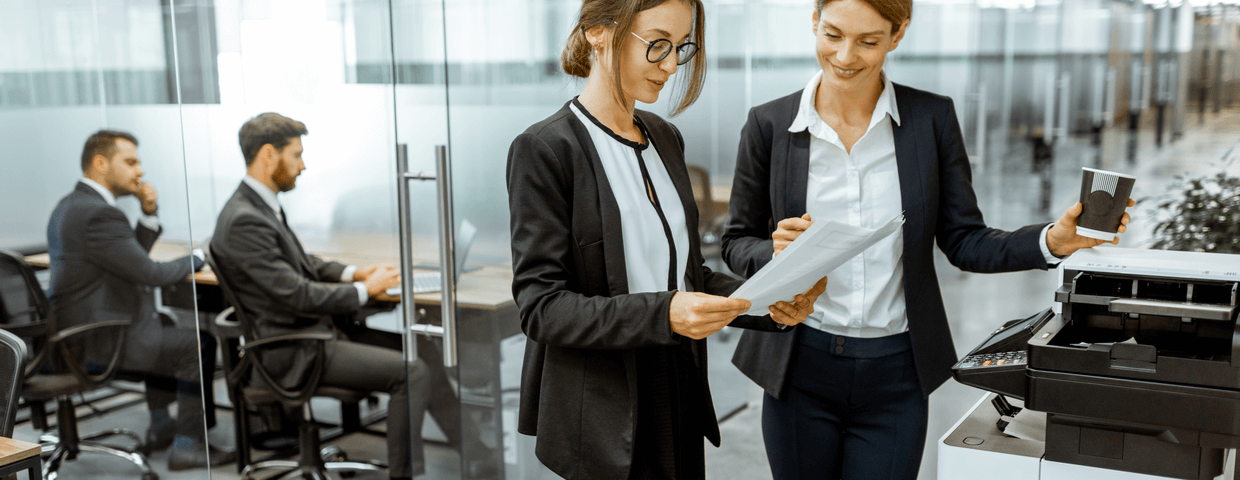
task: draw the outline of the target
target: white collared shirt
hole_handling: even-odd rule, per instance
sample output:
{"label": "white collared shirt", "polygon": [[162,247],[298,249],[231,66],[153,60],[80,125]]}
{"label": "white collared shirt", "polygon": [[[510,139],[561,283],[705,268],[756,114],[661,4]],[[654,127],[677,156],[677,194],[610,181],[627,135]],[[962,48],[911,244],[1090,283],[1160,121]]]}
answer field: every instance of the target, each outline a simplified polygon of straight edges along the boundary
{"label": "white collared shirt", "polygon": [[[243,182],[256,192],[264,202],[275,214],[281,222],[286,222],[282,208],[278,200],[277,193],[257,179],[247,174],[243,179]],[[353,284],[358,291],[359,304],[365,305],[369,298],[368,290],[363,282],[353,282]],[[352,282],[355,273],[357,269],[357,265],[348,265],[343,271],[339,280],[341,282]]]}
{"label": "white collared shirt", "polygon": [[[900,120],[891,80],[884,79],[883,91],[876,104],[866,131],[848,152],[837,132],[820,117],[815,107],[814,99],[822,74],[821,70],[808,83],[803,93],[797,115],[789,128],[790,132],[809,131],[810,137],[806,201],[807,211],[815,222],[832,220],[854,226],[877,228],[902,212],[902,205],[892,124],[898,125]],[[870,338],[897,334],[907,330],[903,284],[903,231],[897,231],[829,273],[826,291],[819,298],[805,324],[838,335]]]}
{"label": "white collared shirt", "polygon": [[[803,92],[797,115],[789,128],[790,132],[808,131],[811,136],[806,198],[806,209],[814,222],[832,220],[854,226],[877,228],[902,212],[902,199],[892,126],[901,124],[892,82],[884,75],[883,91],[877,101],[866,131],[850,150],[846,150],[837,133],[818,114],[813,100],[823,74],[820,70],[810,81]],[[909,330],[903,284],[903,230],[898,230],[828,274],[828,288],[818,299],[806,324],[829,333],[851,337],[872,338],[898,334]],[[1048,226],[1041,232],[1039,244],[1048,264],[1057,264],[1059,260],[1050,253],[1045,240]]]}
{"label": "white collared shirt", "polygon": [[[116,198],[114,194],[101,184],[87,177],[82,177],[80,180],[81,183],[90,187],[100,194],[108,205],[116,207]],[[160,228],[160,223],[158,217],[154,215],[148,215],[143,212],[137,220],[144,226],[153,231],[158,231]]]}

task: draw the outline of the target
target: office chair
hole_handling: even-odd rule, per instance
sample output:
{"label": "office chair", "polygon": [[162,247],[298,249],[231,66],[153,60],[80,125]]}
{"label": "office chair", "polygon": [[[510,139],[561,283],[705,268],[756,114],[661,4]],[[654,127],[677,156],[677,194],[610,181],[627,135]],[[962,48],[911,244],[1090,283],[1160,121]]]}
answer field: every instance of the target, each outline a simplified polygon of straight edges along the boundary
{"label": "office chair", "polygon": [[724,227],[728,215],[727,211],[717,211],[712,198],[710,176],[705,168],[695,165],[686,165],[692,185],[693,194],[699,213],[698,233],[700,236],[702,253],[705,258],[715,258],[721,256],[721,240]]}
{"label": "office chair", "polygon": [[[47,401],[56,401],[57,432],[40,437],[46,461],[43,468],[43,477],[48,480],[56,480],[61,462],[74,459],[82,452],[104,453],[120,457],[141,468],[142,480],[158,480],[158,474],[152,471],[145,456],[139,452],[143,442],[135,433],[121,429],[106,430],[85,435],[79,435],[75,410],[71,396],[105,386],[115,374],[123,346],[125,328],[132,322],[125,320],[110,320],[58,329],[48,301],[31,268],[20,255],[0,249],[0,302],[3,306],[5,324],[0,326],[17,336],[29,338],[28,344],[39,350],[23,371],[22,396],[30,406],[36,428],[47,430],[44,406]],[[97,373],[87,372],[74,349],[65,343],[88,334],[98,335],[115,331],[115,347],[104,369]],[[128,449],[96,443],[95,440],[123,435],[133,439],[136,447]],[[43,367],[51,367],[44,374]],[[14,288],[20,284],[20,291]]]}
{"label": "office chair", "polygon": [[25,375],[25,365],[27,350],[25,343],[17,336],[5,330],[0,330],[0,436],[11,438],[14,427],[16,415],[22,383]]}
{"label": "office chair", "polygon": [[[240,329],[242,334],[237,351],[224,353],[228,387],[233,402],[235,427],[238,433],[238,467],[245,466],[240,470],[242,480],[249,480],[259,471],[270,469],[285,469],[271,478],[328,479],[327,472],[332,471],[348,472],[358,470],[386,472],[387,466],[376,462],[348,461],[344,451],[335,446],[321,447],[319,428],[313,417],[309,400],[313,397],[329,397],[339,400],[343,404],[357,404],[370,396],[369,392],[319,385],[325,361],[324,345],[335,338],[330,333],[299,333],[260,338],[225,277],[210,246],[206,250],[206,261],[215,274],[228,309],[216,316],[216,324],[225,328]],[[251,463],[251,446],[248,438],[249,424],[247,409],[248,404],[259,405],[281,404],[302,410],[298,428],[299,457],[297,461],[285,460],[273,460]],[[277,380],[278,375],[263,367],[262,356],[267,348],[298,342],[314,342],[318,351],[310,374],[299,387],[287,389]],[[229,315],[235,317],[235,321],[228,320]]]}

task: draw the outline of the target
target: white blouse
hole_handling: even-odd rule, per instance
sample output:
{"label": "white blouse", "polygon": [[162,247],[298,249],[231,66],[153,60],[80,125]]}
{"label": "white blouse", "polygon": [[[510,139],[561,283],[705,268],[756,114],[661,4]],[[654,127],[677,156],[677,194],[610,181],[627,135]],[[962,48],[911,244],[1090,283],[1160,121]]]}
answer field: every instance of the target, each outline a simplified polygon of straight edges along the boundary
{"label": "white blouse", "polygon": [[[669,291],[669,266],[675,277],[677,290],[684,291],[689,242],[688,231],[684,210],[677,191],[656,149],[651,147],[650,136],[646,135],[647,144],[639,144],[621,137],[595,119],[575,98],[570,107],[589,132],[621,214],[622,237],[629,293]],[[639,162],[644,163],[659,206],[667,222],[675,248],[674,265],[669,262],[672,258],[668,237],[658,211],[650,198]]]}

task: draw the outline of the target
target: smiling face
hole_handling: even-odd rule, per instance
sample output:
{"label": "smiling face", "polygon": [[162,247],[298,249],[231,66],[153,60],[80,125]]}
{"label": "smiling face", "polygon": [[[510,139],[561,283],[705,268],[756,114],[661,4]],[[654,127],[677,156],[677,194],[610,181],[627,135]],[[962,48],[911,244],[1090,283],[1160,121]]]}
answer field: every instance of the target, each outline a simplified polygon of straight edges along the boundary
{"label": "smiling face", "polygon": [[880,86],[881,74],[887,53],[895,49],[902,38],[908,23],[906,19],[893,34],[893,24],[863,0],[839,0],[829,2],[813,14],[813,22],[818,62],[823,71],[822,86],[840,92],[863,92]]}

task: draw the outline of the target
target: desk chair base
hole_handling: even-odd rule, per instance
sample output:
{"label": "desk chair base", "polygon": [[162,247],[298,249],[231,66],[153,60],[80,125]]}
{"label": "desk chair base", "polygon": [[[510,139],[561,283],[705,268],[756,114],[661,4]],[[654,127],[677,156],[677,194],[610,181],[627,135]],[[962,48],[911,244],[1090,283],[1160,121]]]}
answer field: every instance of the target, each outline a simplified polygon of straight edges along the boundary
{"label": "desk chair base", "polygon": [[[58,399],[57,414],[57,433],[40,435],[42,451],[46,458],[43,468],[43,479],[48,480],[57,480],[59,469],[64,460],[73,460],[82,452],[102,453],[120,457],[139,467],[142,480],[158,480],[160,476],[152,470],[146,456],[137,451],[143,445],[140,437],[132,431],[121,429],[111,429],[80,436],[77,431],[77,425],[72,401],[67,395]],[[133,439],[136,446],[130,450],[112,446],[99,444],[93,441],[114,436],[123,436]]]}
{"label": "desk chair base", "polygon": [[327,472],[332,471],[346,472],[362,470],[380,472],[388,472],[388,466],[375,462],[348,461],[346,453],[338,447],[330,446],[319,448],[319,430],[312,420],[305,420],[299,427],[299,457],[297,461],[287,460],[274,460],[258,462],[247,466],[241,471],[241,480],[253,480],[253,476],[257,471],[274,468],[287,469],[284,473],[268,478],[277,479],[287,479],[328,480]]}

